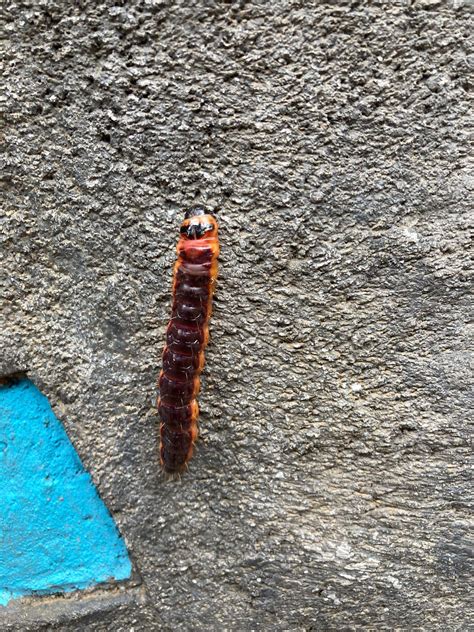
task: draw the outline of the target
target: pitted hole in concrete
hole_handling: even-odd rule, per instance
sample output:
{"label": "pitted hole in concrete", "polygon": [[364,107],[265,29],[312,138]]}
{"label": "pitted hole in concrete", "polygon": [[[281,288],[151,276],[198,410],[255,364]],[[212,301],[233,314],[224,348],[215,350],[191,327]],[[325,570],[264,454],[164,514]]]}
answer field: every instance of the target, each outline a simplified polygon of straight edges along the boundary
{"label": "pitted hole in concrete", "polygon": [[23,379],[27,379],[27,371],[20,371],[4,375],[0,375],[0,386],[11,386],[19,383]]}

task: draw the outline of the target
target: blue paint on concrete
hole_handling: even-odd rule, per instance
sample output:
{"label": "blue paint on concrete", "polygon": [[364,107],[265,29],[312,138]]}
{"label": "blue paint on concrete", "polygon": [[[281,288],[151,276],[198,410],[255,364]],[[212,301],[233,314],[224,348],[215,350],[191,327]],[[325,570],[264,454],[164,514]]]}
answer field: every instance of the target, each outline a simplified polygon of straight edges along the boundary
{"label": "blue paint on concrete", "polygon": [[60,423],[54,414],[45,396],[26,378],[13,385],[0,387],[0,604],[5,605],[10,599],[32,594],[47,594],[81,589],[113,579],[122,580],[131,576],[131,566],[125,545],[112,519]]}

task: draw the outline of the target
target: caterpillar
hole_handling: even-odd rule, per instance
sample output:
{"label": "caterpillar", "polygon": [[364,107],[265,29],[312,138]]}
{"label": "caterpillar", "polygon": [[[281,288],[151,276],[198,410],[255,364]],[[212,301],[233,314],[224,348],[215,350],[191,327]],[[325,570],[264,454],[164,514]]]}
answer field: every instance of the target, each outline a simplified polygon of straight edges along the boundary
{"label": "caterpillar", "polygon": [[194,207],[187,210],[180,231],[180,236],[177,246],[177,260],[174,267],[172,313],[166,332],[166,342],[162,357],[162,368],[159,378],[159,388],[158,411],[160,419],[160,463],[165,474],[178,475],[185,469],[192,456],[198,433],[198,404],[196,399],[200,386],[200,374],[204,365],[204,351],[209,339],[208,324],[217,274],[217,258],[219,253],[218,224],[213,214],[200,207]]}

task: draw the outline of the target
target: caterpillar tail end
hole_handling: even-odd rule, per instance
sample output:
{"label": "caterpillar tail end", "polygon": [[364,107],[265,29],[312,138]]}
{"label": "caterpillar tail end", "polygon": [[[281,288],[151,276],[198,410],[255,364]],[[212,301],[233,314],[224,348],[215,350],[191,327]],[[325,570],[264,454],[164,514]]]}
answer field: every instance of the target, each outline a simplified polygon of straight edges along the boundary
{"label": "caterpillar tail end", "polygon": [[174,481],[181,480],[181,476],[184,472],[188,470],[188,463],[192,456],[192,450],[187,460],[178,466],[174,467],[170,467],[166,465],[160,456],[161,473],[166,481]]}
{"label": "caterpillar tail end", "polygon": [[[171,429],[165,424],[161,422],[160,431],[160,446],[159,450],[161,470],[165,480],[180,480],[182,475],[188,468],[188,464],[192,457],[194,452],[194,448],[199,434],[198,429],[197,421],[199,409],[195,398],[190,404],[191,410],[191,416],[188,423]],[[158,400],[158,408],[160,401]]]}

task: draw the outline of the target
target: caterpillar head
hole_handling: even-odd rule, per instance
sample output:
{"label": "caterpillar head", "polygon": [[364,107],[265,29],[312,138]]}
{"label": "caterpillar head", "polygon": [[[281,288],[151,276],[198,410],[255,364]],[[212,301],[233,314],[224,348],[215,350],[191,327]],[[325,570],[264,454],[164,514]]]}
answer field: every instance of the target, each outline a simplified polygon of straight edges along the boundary
{"label": "caterpillar head", "polygon": [[213,214],[200,207],[192,207],[185,212],[185,218],[180,229],[180,234],[182,238],[194,240],[212,237],[216,236],[217,232],[217,222]]}

